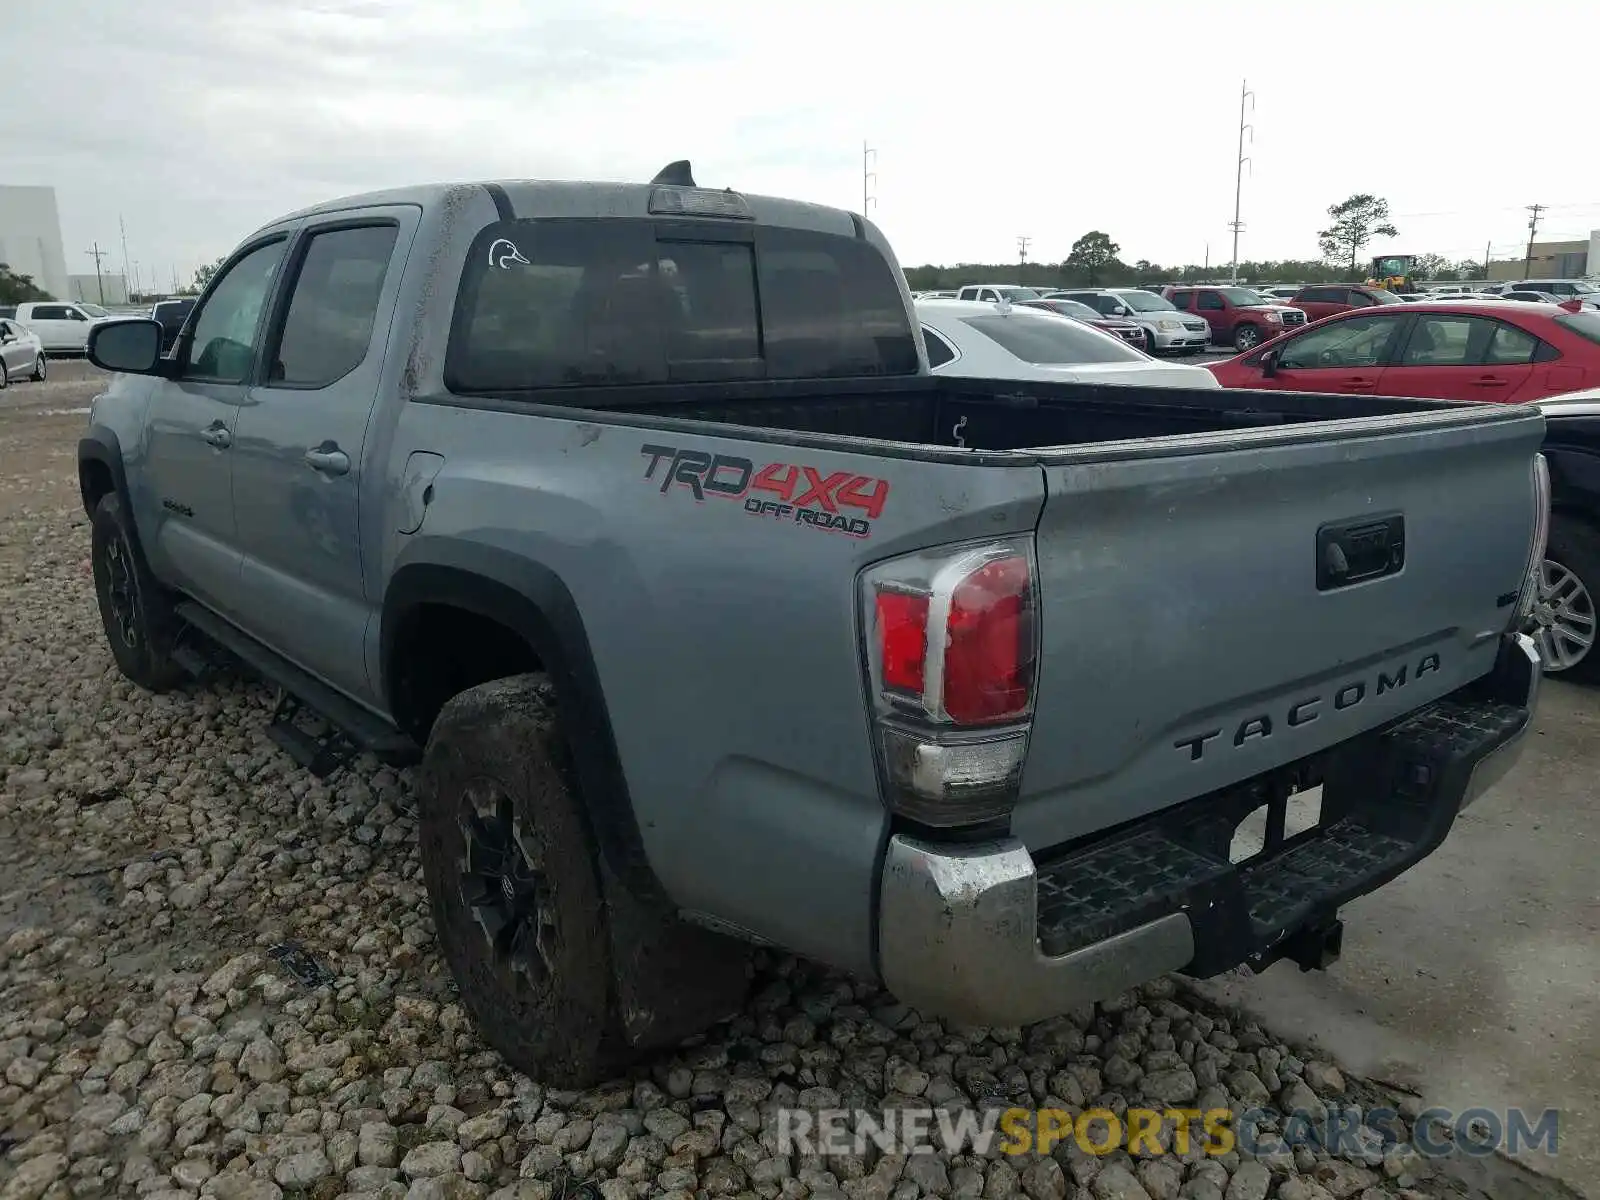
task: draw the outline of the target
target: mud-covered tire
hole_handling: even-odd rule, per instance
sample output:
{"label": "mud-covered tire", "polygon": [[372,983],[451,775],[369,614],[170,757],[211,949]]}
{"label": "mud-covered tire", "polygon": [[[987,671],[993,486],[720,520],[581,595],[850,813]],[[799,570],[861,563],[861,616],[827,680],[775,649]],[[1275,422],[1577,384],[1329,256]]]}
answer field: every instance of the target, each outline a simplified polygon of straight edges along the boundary
{"label": "mud-covered tire", "polygon": [[[1552,661],[1550,633],[1536,636],[1546,673],[1552,678],[1581,683],[1600,683],[1600,647],[1595,646],[1597,607],[1600,603],[1600,528],[1574,517],[1558,513],[1552,519],[1541,580],[1562,580],[1564,613],[1557,614],[1558,620],[1564,618],[1569,628],[1582,635],[1586,618],[1590,647],[1582,653],[1571,639],[1563,639],[1560,648],[1562,656],[1560,663]],[[1541,587],[1540,601],[1547,600]]]}
{"label": "mud-covered tire", "polygon": [[142,688],[157,693],[168,691],[182,682],[187,675],[171,656],[180,626],[169,594],[151,572],[142,555],[120,496],[113,491],[99,501],[91,519],[91,563],[97,600],[108,645],[121,674]]}
{"label": "mud-covered tire", "polygon": [[[445,705],[432,727],[420,773],[419,824],[422,863],[440,947],[481,1036],[515,1068],[544,1083],[564,1087],[587,1087],[608,1077],[626,1062],[626,1049],[613,1003],[607,926],[593,841],[572,778],[569,752],[557,719],[552,687],[543,675],[521,675],[489,682],[460,693]],[[485,847],[488,812],[509,812],[521,864],[497,876],[481,868],[494,859]],[[509,927],[527,929],[530,922],[510,911],[525,901],[536,909],[535,933],[523,935],[521,957],[492,945],[489,933],[497,907]]]}

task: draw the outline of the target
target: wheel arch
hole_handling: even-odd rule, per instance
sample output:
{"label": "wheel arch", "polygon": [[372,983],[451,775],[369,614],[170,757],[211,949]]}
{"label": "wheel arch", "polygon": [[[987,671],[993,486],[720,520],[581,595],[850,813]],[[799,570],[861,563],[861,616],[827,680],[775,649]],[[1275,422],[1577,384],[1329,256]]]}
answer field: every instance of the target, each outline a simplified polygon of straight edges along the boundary
{"label": "wheel arch", "polygon": [[611,873],[639,899],[666,902],[666,894],[647,859],[616,745],[608,709],[581,612],[563,580],[549,568],[501,549],[425,539],[412,544],[396,566],[385,592],[379,639],[380,688],[402,729],[416,722],[404,695],[406,639],[417,618],[431,606],[445,607],[493,622],[521,638],[551,680],[565,729],[582,732],[568,741],[581,796],[600,853]]}
{"label": "wheel arch", "polygon": [[77,452],[80,496],[86,515],[92,516],[101,498],[113,490],[117,493],[126,507],[130,506],[127,478],[120,441],[115,432],[104,425],[93,425],[79,441]]}

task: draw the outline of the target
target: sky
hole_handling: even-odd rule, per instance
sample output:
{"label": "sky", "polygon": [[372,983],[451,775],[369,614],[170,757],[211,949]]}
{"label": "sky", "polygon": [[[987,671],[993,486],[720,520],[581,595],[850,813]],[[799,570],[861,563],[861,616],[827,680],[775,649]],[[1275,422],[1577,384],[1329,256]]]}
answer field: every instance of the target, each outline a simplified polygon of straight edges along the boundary
{"label": "sky", "polygon": [[1030,261],[1058,262],[1088,229],[1108,232],[1127,261],[1227,263],[1230,254],[1242,85],[1254,92],[1242,196],[1241,258],[1313,258],[1329,205],[1359,191],[1386,197],[1401,236],[1367,252],[1441,253],[1450,258],[1517,257],[1527,236],[1527,204],[1544,203],[1539,240],[1582,237],[1600,225],[1600,159],[1588,146],[1599,81],[1588,67],[1600,42],[1597,0],[1272,2],[1223,0],[918,0],[693,0],[163,0],[154,6],[119,0],[6,3],[5,33],[8,104],[0,108],[0,182],[55,186],[70,272],[92,272],[91,244],[110,250],[107,270],[122,268],[121,228],[141,280],[181,281],[275,216],[324,199],[406,183],[503,178],[646,180],[671,159],[690,158],[700,184],[863,208],[863,143],[872,147],[869,211],[905,264],[1015,261],[1024,235]]}

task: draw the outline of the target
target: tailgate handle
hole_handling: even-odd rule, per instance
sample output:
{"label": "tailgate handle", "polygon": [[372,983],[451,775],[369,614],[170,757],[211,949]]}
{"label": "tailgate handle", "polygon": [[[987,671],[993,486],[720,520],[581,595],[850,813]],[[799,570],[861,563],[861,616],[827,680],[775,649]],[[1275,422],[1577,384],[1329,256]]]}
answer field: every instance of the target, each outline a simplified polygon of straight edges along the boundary
{"label": "tailgate handle", "polygon": [[1405,527],[1403,514],[1396,513],[1375,518],[1369,517],[1324,525],[1318,531],[1316,539],[1317,590],[1328,591],[1398,573],[1405,564]]}

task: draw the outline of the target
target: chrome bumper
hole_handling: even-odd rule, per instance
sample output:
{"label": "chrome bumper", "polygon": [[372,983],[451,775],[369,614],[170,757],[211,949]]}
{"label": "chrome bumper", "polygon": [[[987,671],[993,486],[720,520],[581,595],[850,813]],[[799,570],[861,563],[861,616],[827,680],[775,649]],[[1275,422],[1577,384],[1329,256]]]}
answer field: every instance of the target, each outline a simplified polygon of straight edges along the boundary
{"label": "chrome bumper", "polygon": [[[878,963],[883,982],[899,999],[930,1014],[974,1024],[1021,1025],[1048,1018],[1080,1005],[1103,1000],[1161,975],[1181,969],[1205,976],[1272,953],[1292,929],[1292,922],[1269,929],[1245,919],[1238,902],[1249,885],[1247,868],[1218,861],[1173,885],[1163,914],[1058,954],[1043,952],[1040,935],[1040,867],[1020,840],[1009,838],[968,845],[936,844],[897,834],[890,838],[881,874]],[[1433,812],[1409,845],[1389,837],[1389,859],[1374,862],[1363,877],[1311,897],[1320,920],[1356,895],[1373,890],[1438,847],[1457,814],[1503,779],[1523,751],[1541,685],[1540,663],[1532,638],[1519,634],[1507,636],[1493,674],[1401,722],[1395,735],[1408,749],[1428,756],[1438,787],[1424,803],[1410,793],[1405,803],[1423,803]],[[1059,879],[1062,863],[1047,866]],[[1389,798],[1377,796],[1376,812]]]}

